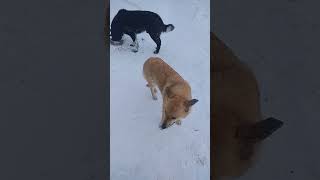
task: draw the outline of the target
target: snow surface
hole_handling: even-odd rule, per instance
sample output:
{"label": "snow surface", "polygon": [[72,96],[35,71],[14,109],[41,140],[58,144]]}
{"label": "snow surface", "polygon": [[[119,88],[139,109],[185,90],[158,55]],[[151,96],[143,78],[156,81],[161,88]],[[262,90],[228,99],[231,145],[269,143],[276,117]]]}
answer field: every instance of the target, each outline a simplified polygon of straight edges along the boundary
{"label": "snow surface", "polygon": [[[146,10],[158,13],[166,24],[173,24],[176,28],[171,32],[161,34],[162,45],[158,55],[153,54],[156,45],[147,33],[138,34],[137,38],[140,47],[138,53],[133,53],[129,45],[132,41],[130,37],[125,35],[123,46],[110,46],[110,75],[111,80],[110,133],[110,168],[111,180],[203,180],[210,179],[210,55],[210,41],[209,37],[210,27],[210,0],[191,0],[177,1],[163,0],[159,1],[143,0],[130,1],[126,0],[110,0],[110,15],[111,21],[120,8],[131,10]],[[181,126],[174,125],[168,129],[160,130],[159,126],[161,115],[162,100],[160,93],[157,101],[152,100],[150,92],[143,77],[142,71],[143,63],[151,56],[157,56],[162,58],[180,74],[191,85],[193,98],[197,98],[199,102],[195,104],[189,116],[183,121]]]}

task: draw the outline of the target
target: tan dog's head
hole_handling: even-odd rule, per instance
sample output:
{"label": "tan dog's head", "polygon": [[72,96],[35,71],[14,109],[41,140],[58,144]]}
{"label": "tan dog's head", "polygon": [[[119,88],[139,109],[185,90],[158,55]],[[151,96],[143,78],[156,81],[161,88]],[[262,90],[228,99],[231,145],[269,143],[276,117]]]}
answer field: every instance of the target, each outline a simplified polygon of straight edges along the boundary
{"label": "tan dog's head", "polygon": [[181,96],[175,94],[170,91],[166,91],[166,93],[163,104],[163,114],[162,121],[160,125],[162,130],[169,127],[175,123],[179,125],[181,124],[181,120],[185,118],[190,112],[191,110],[191,106],[192,106],[199,101],[197,99],[193,99],[189,100]]}

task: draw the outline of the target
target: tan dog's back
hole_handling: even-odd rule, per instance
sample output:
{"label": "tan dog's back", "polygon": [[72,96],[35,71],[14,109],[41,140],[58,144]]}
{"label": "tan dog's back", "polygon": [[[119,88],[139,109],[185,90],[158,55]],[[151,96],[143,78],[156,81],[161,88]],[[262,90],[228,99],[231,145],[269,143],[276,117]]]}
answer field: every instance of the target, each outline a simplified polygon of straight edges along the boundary
{"label": "tan dog's back", "polygon": [[211,96],[212,107],[211,111],[213,138],[212,136],[213,176],[214,178],[227,177],[238,177],[245,173],[248,168],[252,165],[259,145],[261,141],[270,135],[276,130],[281,127],[282,122],[272,118],[262,121],[262,116],[260,110],[260,100],[257,82],[253,73],[245,64],[240,62],[230,49],[212,33],[211,36],[211,52],[212,56],[211,71],[211,79],[212,83]]}
{"label": "tan dog's back", "polygon": [[186,92],[182,94],[190,95],[191,97],[191,93],[189,84],[172,68],[165,62],[160,58],[156,57],[151,57],[145,62],[143,68],[145,80],[155,83],[159,88],[161,92],[161,94],[163,90],[166,85],[170,85],[176,83],[180,83],[184,84],[185,88],[184,89]]}

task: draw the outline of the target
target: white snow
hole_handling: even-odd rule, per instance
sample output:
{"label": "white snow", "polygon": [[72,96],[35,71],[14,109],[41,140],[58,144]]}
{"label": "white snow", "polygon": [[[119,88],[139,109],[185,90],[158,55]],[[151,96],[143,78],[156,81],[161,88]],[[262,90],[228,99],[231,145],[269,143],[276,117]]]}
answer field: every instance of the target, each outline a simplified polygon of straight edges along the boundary
{"label": "white snow", "polygon": [[[131,10],[146,10],[158,13],[166,24],[173,24],[176,28],[171,32],[161,34],[162,45],[158,55],[153,55],[156,45],[146,32],[138,35],[139,49],[138,53],[133,53],[129,45],[132,41],[130,37],[125,35],[123,46],[110,46],[110,88],[111,92],[110,111],[110,168],[111,180],[210,180],[210,55],[210,41],[209,37],[210,27],[209,11],[210,5],[210,0],[187,0],[181,1],[163,0],[159,1],[145,0],[110,0],[110,15],[111,21],[120,8]],[[189,116],[183,121],[181,126],[174,125],[166,130],[159,130],[162,103],[161,94],[158,93],[158,101],[153,100],[142,74],[143,63],[151,56],[157,56],[162,58],[180,74],[184,79],[188,81],[192,89],[192,96],[200,101],[194,106]]]}

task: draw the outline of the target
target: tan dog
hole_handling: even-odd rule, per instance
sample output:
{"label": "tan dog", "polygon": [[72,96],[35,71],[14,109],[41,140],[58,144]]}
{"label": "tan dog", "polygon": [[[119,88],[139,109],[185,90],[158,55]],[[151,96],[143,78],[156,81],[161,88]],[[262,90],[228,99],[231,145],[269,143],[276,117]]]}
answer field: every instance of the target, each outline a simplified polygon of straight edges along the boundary
{"label": "tan dog", "polygon": [[192,99],[191,93],[191,89],[189,85],[177,72],[161,59],[156,57],[151,57],[144,63],[143,67],[143,71],[144,77],[147,82],[147,87],[150,87],[151,94],[154,100],[157,100],[156,91],[157,93],[156,86],[157,86],[162,94],[163,100],[162,119],[160,125],[162,129],[169,127],[175,123],[180,126],[181,120],[187,116],[190,112],[191,108],[198,100],[196,99]]}
{"label": "tan dog", "polygon": [[216,179],[223,177],[238,177],[244,174],[253,163],[258,147],[261,142],[275,131],[282,126],[282,122],[273,118],[262,120],[262,116],[260,110],[260,101],[258,85],[254,75],[250,69],[238,59],[228,47],[213,34],[211,34],[211,55],[212,60],[211,67],[211,98],[211,106],[212,130],[213,134],[211,139],[213,164],[213,178]]}

